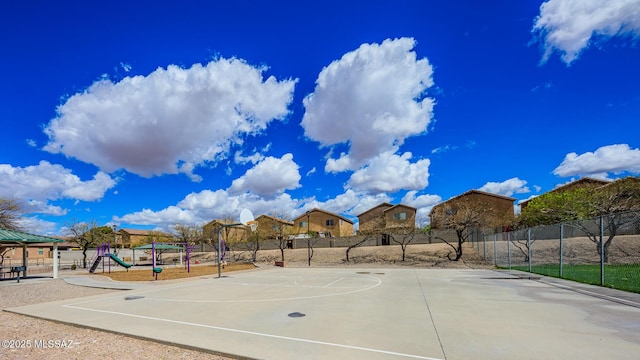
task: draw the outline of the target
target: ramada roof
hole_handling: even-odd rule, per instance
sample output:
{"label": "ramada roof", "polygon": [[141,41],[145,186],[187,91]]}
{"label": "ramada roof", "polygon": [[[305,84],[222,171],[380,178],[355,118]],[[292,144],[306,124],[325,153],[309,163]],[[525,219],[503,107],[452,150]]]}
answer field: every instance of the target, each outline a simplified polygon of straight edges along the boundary
{"label": "ramada roof", "polygon": [[16,230],[12,230],[8,229],[0,228],[0,243],[20,244],[51,243],[59,243],[63,242],[63,240],[51,237],[44,236],[32,234]]}

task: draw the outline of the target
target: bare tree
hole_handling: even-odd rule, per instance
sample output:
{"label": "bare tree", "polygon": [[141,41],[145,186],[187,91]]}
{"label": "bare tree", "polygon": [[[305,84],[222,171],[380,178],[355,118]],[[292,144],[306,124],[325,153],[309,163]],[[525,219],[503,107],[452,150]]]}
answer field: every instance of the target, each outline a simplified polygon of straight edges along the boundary
{"label": "bare tree", "polygon": [[23,208],[23,206],[18,202],[16,200],[2,197],[0,200],[0,228],[12,230],[20,230],[19,221]]}
{"label": "bare tree", "polygon": [[176,233],[174,237],[179,241],[177,242],[187,243],[188,245],[192,245],[203,244],[204,240],[203,230],[199,227],[194,225],[186,225],[178,224],[173,227]]}
{"label": "bare tree", "polygon": [[281,257],[281,261],[285,261],[285,249],[287,249],[289,245],[289,236],[294,234],[294,229],[293,224],[286,220],[277,216],[277,213],[269,216],[261,216],[259,219],[259,223],[256,232],[266,240],[268,240],[277,246],[280,252]]}
{"label": "bare tree", "polygon": [[463,245],[468,239],[474,229],[487,225],[487,221],[494,216],[494,211],[490,204],[481,201],[477,201],[467,198],[462,198],[454,203],[449,205],[445,212],[448,215],[444,218],[443,227],[454,230],[457,237],[457,243],[454,244],[442,237],[435,236],[444,242],[452,248],[455,254],[452,258],[451,253],[447,254],[447,258],[451,261],[459,261],[463,254]]}
{"label": "bare tree", "polygon": [[349,262],[350,260],[350,252],[355,248],[359,247],[367,241],[375,237],[381,235],[378,233],[368,233],[363,236],[355,241],[355,242],[351,243],[351,239],[349,240],[350,242],[345,251],[346,261]]}
{"label": "bare tree", "polygon": [[368,241],[380,237],[386,238],[388,236],[384,233],[385,231],[385,221],[384,214],[385,213],[381,212],[368,219],[367,224],[371,224],[365,228],[367,229],[362,229],[358,230],[358,235],[363,236],[351,243],[351,238],[345,252],[346,261],[349,262],[350,260],[350,254],[351,250],[361,246]]}
{"label": "bare tree", "polygon": [[308,266],[312,265],[311,264],[311,261],[313,257],[314,253],[314,247],[316,244],[320,239],[317,232],[311,232],[309,233],[309,237],[306,238],[308,249]]}
{"label": "bare tree", "polygon": [[393,234],[386,234],[387,237],[390,238],[393,243],[400,245],[402,252],[402,260],[404,263],[406,256],[406,250],[409,244],[411,244],[414,240],[419,231],[418,229],[411,227],[398,227],[393,229]]}
{"label": "bare tree", "polygon": [[[13,199],[4,198],[0,198],[0,228],[11,230],[20,230],[19,221],[21,214],[23,209],[21,203],[20,203]],[[0,265],[2,265],[4,261],[4,257],[7,252],[17,247],[14,245],[5,245],[0,245]]]}

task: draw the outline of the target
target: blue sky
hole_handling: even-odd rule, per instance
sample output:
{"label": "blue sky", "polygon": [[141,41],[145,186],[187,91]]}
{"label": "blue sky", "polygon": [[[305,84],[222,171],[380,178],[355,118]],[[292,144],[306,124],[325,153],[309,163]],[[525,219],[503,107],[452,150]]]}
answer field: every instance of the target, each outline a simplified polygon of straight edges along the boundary
{"label": "blue sky", "polygon": [[108,1],[9,1],[0,3],[0,67],[2,71],[0,106],[3,140],[0,144],[0,196],[14,198],[26,205],[22,225],[31,232],[61,235],[73,220],[130,228],[169,230],[175,224],[198,225],[216,218],[236,218],[242,209],[292,219],[315,206],[357,220],[357,215],[382,202],[401,203],[417,207],[419,224],[428,223],[428,213],[435,204],[469,190],[477,189],[525,200],[583,176],[610,179],[640,174],[640,0],[460,1],[231,1]]}

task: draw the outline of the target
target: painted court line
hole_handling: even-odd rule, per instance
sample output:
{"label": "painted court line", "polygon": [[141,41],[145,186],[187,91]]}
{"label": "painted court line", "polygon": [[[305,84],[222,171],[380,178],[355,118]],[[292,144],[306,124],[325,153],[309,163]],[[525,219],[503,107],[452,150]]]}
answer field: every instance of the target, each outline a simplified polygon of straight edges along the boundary
{"label": "painted court line", "polygon": [[331,286],[338,282],[343,280],[344,278],[345,277],[338,279],[324,286],[322,286],[326,288]]}
{"label": "painted court line", "polygon": [[62,305],[64,307],[93,312],[124,316],[143,319],[191,326],[237,333],[291,341],[314,344],[362,351],[417,359],[430,360],[444,360],[442,359],[415,355],[362,347],[341,344],[304,339],[255,332],[243,330],[201,324],[182,321],[159,318],[147,316],[111,311],[92,309],[69,305]]}

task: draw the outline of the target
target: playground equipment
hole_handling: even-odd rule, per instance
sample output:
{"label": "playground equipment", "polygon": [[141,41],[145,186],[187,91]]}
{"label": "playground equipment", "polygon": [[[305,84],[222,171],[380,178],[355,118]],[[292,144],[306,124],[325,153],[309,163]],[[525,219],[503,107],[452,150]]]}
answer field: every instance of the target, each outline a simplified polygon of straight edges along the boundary
{"label": "playground equipment", "polygon": [[90,273],[94,273],[100,264],[102,263],[102,272],[105,273],[105,262],[108,264],[108,272],[111,273],[111,261],[103,261],[105,258],[113,260],[118,264],[124,267],[127,271],[132,265],[125,262],[121,259],[111,252],[110,243],[103,243],[97,247],[96,252],[95,258],[91,260],[92,264],[89,270]]}
{"label": "playground equipment", "polygon": [[[158,274],[162,272],[162,267],[158,266],[159,253],[161,253],[161,250],[178,249],[183,250],[184,248],[185,254],[184,258],[185,260],[185,267],[190,274],[190,254],[193,248],[192,246],[185,242],[169,243],[161,243],[151,242],[152,262],[152,276],[157,280]],[[144,245],[135,249],[147,248]]]}

